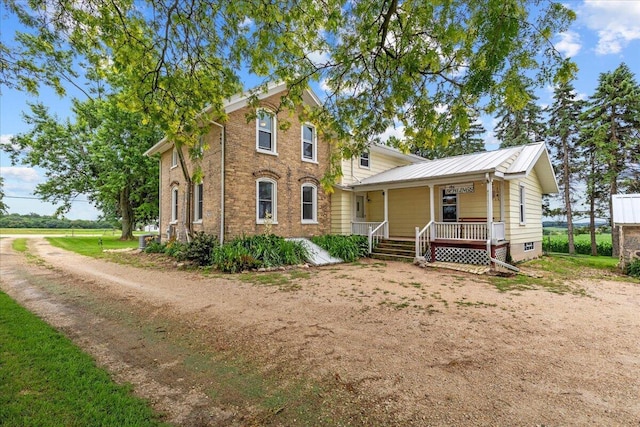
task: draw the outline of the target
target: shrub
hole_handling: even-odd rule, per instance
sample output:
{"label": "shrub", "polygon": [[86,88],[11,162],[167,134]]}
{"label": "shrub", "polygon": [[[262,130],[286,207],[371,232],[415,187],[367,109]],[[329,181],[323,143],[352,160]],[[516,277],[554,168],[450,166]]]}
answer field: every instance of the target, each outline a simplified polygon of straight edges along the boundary
{"label": "shrub", "polygon": [[635,259],[627,266],[626,270],[626,274],[633,277],[640,278],[640,259]]}
{"label": "shrub", "polygon": [[187,259],[186,256],[187,244],[177,241],[171,241],[166,244],[165,249],[165,254],[175,258],[179,261],[183,261]]}
{"label": "shrub", "polygon": [[340,258],[346,262],[352,262],[362,257],[366,257],[368,254],[368,240],[366,236],[352,235],[348,236],[340,235],[324,235],[324,236],[311,237],[311,241],[329,252],[330,255],[334,257]]}
{"label": "shrub", "polygon": [[202,232],[196,232],[192,240],[186,246],[184,255],[187,260],[193,261],[200,266],[208,266],[212,264],[212,252],[214,248],[218,246],[218,238],[216,236]]}
{"label": "shrub", "polygon": [[146,254],[147,253],[164,253],[165,251],[165,245],[155,240],[151,240],[153,241],[148,242],[144,250]]}
{"label": "shrub", "polygon": [[255,268],[299,264],[305,261],[308,255],[306,250],[299,242],[288,241],[281,237],[271,234],[237,238],[221,246],[215,247],[212,252],[212,263],[218,269],[225,272],[235,272]]}

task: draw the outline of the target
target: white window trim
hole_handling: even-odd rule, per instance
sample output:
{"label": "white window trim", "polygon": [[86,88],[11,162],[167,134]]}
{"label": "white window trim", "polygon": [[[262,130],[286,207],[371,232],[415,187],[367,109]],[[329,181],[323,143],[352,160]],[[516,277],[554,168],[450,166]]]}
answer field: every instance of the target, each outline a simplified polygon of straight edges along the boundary
{"label": "white window trim", "polygon": [[[258,109],[256,119],[256,151],[265,154],[273,155],[278,156],[277,147],[277,118],[276,114],[271,111],[267,109]],[[259,121],[259,115],[262,111],[268,114],[272,117],[272,128],[271,132],[272,138],[272,150],[267,150],[260,148],[259,143],[259,134],[260,130]]]}
{"label": "white window trim", "polygon": [[[525,242],[523,245],[523,250],[526,252],[533,251],[535,248],[535,243],[533,242]],[[529,244],[530,246],[531,247],[527,248]]]}
{"label": "white window trim", "polygon": [[271,221],[271,224],[278,224],[277,219],[277,183],[275,180],[268,178],[260,178],[256,180],[256,187],[255,191],[256,199],[255,213],[256,217],[256,224],[265,224],[265,219],[259,217],[259,205],[260,201],[259,196],[259,184],[262,182],[270,182],[273,186],[273,190],[272,197],[273,195],[272,205],[273,209]]}
{"label": "white window trim", "polygon": [[[304,123],[301,127],[301,160],[305,162],[313,163],[318,164],[317,157],[317,131],[315,126],[310,123]],[[313,140],[311,142],[313,146],[313,153],[311,159],[304,157],[304,146],[305,142],[304,135],[304,130],[305,126],[312,128],[313,132],[312,136]]]}
{"label": "white window trim", "polygon": [[171,219],[170,224],[177,224],[178,220],[179,208],[178,204],[179,202],[179,190],[177,186],[173,186],[171,189]]}
{"label": "white window trim", "polygon": [[[362,153],[361,153],[358,159],[358,164],[360,168],[365,169],[371,169],[371,155],[370,151],[366,151]],[[367,160],[368,160],[368,164],[367,166],[363,166],[362,164],[363,156],[365,153],[368,155]]]}
{"label": "white window trim", "polygon": [[519,183],[519,203],[518,207],[519,211],[518,212],[520,225],[526,225],[526,189],[523,183]]}
{"label": "white window trim", "polygon": [[[317,199],[318,193],[317,188],[314,184],[306,183],[301,186],[301,224],[318,224],[317,217]],[[313,189],[312,208],[312,219],[304,219],[304,211],[303,192],[305,187],[310,187]]]}
{"label": "white window trim", "polygon": [[172,169],[177,167],[178,165],[178,155],[177,150],[174,146],[171,157],[171,164],[170,168]]}
{"label": "white window trim", "polygon": [[194,185],[194,223],[196,224],[200,224],[203,222],[204,210],[204,205],[202,211],[202,216],[198,218],[197,216],[198,212],[198,205],[201,201],[199,196],[198,198],[198,186],[202,186],[203,189],[201,197],[204,198],[204,188],[203,183],[199,183]]}

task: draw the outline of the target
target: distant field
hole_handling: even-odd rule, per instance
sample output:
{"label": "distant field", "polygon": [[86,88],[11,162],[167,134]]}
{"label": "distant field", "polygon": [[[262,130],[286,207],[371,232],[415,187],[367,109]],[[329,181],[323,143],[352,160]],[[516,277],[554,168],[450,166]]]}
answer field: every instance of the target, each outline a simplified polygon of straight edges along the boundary
{"label": "distant field", "polygon": [[[545,234],[543,237],[543,250],[547,252],[568,253],[568,236],[566,228],[556,227],[544,227]],[[601,233],[596,235],[596,241],[598,249],[598,255],[605,256],[611,256],[612,252],[612,238],[610,233]],[[591,242],[589,234],[574,235],[574,243],[577,254],[591,255]]]}

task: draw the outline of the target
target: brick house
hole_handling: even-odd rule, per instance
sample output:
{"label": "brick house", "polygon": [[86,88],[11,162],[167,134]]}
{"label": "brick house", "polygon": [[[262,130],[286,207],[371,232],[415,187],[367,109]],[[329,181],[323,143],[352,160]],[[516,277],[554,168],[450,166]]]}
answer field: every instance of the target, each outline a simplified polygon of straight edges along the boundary
{"label": "brick house", "polygon": [[[160,167],[160,229],[163,237],[170,235],[185,238],[188,213],[193,217],[193,232],[201,231],[218,236],[223,241],[237,236],[263,233],[268,226],[274,234],[286,237],[322,235],[330,232],[330,198],[319,184],[329,164],[330,145],[319,136],[317,125],[300,120],[303,110],[275,112],[280,100],[280,93],[287,88],[281,84],[260,95],[256,119],[247,121],[247,117],[252,111],[245,94],[232,97],[224,106],[227,117],[224,122],[213,122],[209,132],[202,137],[201,143],[204,147],[201,163],[203,175],[202,183],[193,183],[193,190],[188,190],[174,144],[165,138],[148,150],[145,155],[159,155]],[[304,92],[304,102],[310,107],[321,105],[318,97],[310,90]],[[189,174],[194,172],[186,147],[182,147]],[[278,124],[285,120],[290,124],[287,130],[280,129]],[[192,206],[191,212],[187,212],[187,204]]]}

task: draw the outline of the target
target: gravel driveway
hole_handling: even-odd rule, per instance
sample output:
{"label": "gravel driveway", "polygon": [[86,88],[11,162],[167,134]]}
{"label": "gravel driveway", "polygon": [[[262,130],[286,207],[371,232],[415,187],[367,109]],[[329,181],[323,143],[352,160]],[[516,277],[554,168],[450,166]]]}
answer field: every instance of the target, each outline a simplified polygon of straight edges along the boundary
{"label": "gravel driveway", "polygon": [[[132,325],[171,318],[218,349],[235,349],[269,371],[283,369],[292,376],[339,384],[353,397],[349,404],[366,406],[368,418],[353,418],[355,423],[410,425],[640,425],[640,284],[586,270],[578,272],[568,287],[575,291],[559,294],[543,290],[499,291],[487,278],[449,271],[418,268],[410,264],[368,260],[354,264],[271,273],[208,276],[197,272],[135,267],[87,258],[50,246],[44,239],[30,239],[29,249],[41,262],[26,262],[24,255],[11,252],[10,239],[0,239],[0,288],[62,330],[93,355],[121,381],[132,382],[139,394],[151,399],[155,407],[166,412],[168,421],[184,425],[243,425],[237,408],[208,406],[203,378],[180,375],[171,370],[183,362],[184,355],[153,354],[136,346],[136,340],[122,324],[110,323],[99,316],[100,309],[75,311],[74,301],[102,298],[106,306],[112,300]],[[131,255],[140,264],[145,263],[146,254]]]}

